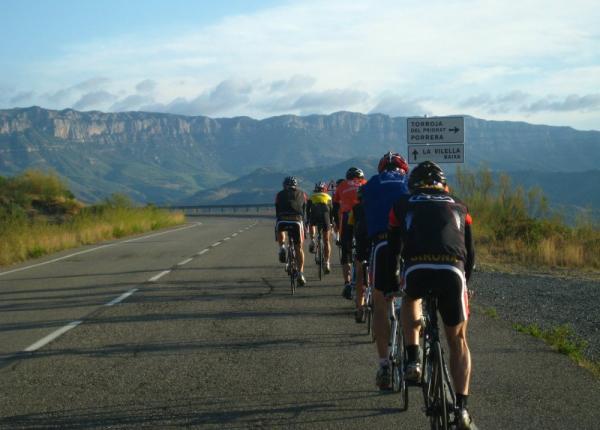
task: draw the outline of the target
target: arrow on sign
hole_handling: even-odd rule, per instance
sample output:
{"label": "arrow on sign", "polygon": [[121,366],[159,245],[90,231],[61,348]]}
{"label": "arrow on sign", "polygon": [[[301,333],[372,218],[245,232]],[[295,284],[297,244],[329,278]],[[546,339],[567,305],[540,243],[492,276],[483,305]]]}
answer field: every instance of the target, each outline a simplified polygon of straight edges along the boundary
{"label": "arrow on sign", "polygon": [[457,127],[453,127],[455,128],[450,128],[449,131],[451,131],[455,133],[455,134],[459,132],[461,130]]}
{"label": "arrow on sign", "polygon": [[412,154],[413,154],[414,158],[414,161],[418,160],[417,159],[417,155],[419,154],[417,150],[414,150]]}

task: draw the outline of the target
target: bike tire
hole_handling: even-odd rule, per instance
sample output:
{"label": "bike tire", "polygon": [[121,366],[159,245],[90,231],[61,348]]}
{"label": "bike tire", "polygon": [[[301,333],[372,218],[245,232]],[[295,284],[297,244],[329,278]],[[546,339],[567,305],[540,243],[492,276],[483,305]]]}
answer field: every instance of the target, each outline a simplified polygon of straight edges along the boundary
{"label": "bike tire", "polygon": [[442,355],[441,346],[439,342],[435,342],[432,347],[433,360],[430,396],[430,425],[432,430],[448,430],[450,419],[448,405],[446,381],[444,373],[444,365]]}
{"label": "bike tire", "polygon": [[395,385],[394,390],[398,392],[400,396],[400,410],[405,412],[408,408],[408,392],[406,380],[404,375],[405,353],[404,337],[400,323],[397,328],[396,339],[396,350],[393,359],[393,364],[397,373],[397,388]]}

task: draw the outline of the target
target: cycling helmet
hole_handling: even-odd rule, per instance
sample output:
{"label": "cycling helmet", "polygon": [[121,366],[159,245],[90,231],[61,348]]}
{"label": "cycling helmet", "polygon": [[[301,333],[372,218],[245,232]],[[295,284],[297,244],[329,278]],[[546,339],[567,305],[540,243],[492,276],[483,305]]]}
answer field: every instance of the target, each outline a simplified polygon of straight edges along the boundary
{"label": "cycling helmet", "polygon": [[283,186],[287,188],[294,188],[298,186],[298,179],[294,176],[289,176],[285,178],[283,182]]}
{"label": "cycling helmet", "polygon": [[326,192],[328,191],[328,187],[326,183],[321,181],[316,183],[314,188],[314,192]]}
{"label": "cycling helmet", "polygon": [[408,182],[409,189],[412,191],[419,188],[434,188],[442,190],[446,189],[446,178],[444,173],[440,167],[436,163],[429,161],[422,162],[414,168],[409,177]]}
{"label": "cycling helmet", "polygon": [[354,179],[364,178],[364,174],[362,170],[358,168],[354,167],[352,167],[347,170],[346,174],[346,178],[347,180]]}
{"label": "cycling helmet", "polygon": [[380,159],[378,166],[378,172],[380,173],[385,170],[403,170],[406,174],[409,170],[409,166],[405,160],[400,154],[396,153],[388,152]]}

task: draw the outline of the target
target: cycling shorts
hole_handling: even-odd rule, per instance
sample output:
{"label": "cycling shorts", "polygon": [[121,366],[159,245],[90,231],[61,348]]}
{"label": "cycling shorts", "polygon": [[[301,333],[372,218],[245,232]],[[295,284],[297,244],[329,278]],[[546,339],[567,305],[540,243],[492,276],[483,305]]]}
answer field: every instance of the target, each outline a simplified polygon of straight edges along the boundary
{"label": "cycling shorts", "polygon": [[316,226],[322,230],[327,231],[331,229],[331,219],[329,211],[316,211],[318,212],[312,211],[309,222],[310,225]]}
{"label": "cycling shorts", "polygon": [[388,257],[388,243],[386,239],[378,242],[374,242],[371,249],[370,266],[372,283],[375,289],[382,291],[384,294],[391,291],[391,287],[389,284],[389,279],[388,268],[389,264]]}
{"label": "cycling shorts", "polygon": [[348,225],[349,212],[342,213],[342,227],[340,240],[341,246],[341,264],[347,264],[351,263],[352,257],[353,228],[351,225]]}
{"label": "cycling shorts", "polygon": [[369,239],[363,238],[359,238],[357,235],[355,238],[355,258],[359,261],[368,261],[370,258],[370,254],[371,248]]}
{"label": "cycling shorts", "polygon": [[294,240],[296,244],[302,243],[301,239],[301,235],[304,236],[304,227],[302,221],[298,221],[278,220],[276,224],[275,231],[276,235],[280,232],[287,232],[290,237]]}
{"label": "cycling shorts", "polygon": [[405,285],[404,290],[408,296],[414,299],[426,297],[431,290],[438,299],[438,308],[443,321],[446,326],[455,326],[460,323],[468,320],[469,314],[468,295],[465,274],[460,268],[451,265],[437,264],[417,264],[408,268],[405,273]]}

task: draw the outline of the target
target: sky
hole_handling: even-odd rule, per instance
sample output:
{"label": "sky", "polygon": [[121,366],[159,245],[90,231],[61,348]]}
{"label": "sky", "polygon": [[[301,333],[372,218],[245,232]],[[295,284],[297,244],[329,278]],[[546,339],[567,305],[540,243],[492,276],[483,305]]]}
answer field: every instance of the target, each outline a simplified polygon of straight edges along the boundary
{"label": "sky", "polygon": [[0,0],[0,108],[39,106],[52,109],[98,110],[108,112],[136,110],[216,117],[248,116],[259,119],[284,114],[326,114],[342,110],[396,116],[418,116],[469,115],[490,120],[508,120],[600,130],[600,0],[427,0],[353,0],[260,1],[256,0],[209,1],[197,0],[105,0],[98,2],[78,0]]}

